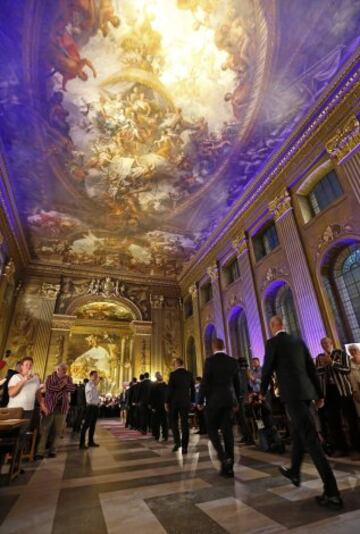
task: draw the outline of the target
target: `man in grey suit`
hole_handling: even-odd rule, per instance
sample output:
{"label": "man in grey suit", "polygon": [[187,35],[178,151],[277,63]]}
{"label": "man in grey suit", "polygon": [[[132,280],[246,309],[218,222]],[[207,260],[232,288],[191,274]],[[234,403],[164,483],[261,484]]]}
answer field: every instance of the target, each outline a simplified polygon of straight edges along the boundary
{"label": "man in grey suit", "polygon": [[324,495],[315,498],[318,504],[334,510],[342,509],[343,505],[333,472],[326,458],[319,440],[310,410],[310,405],[313,400],[318,408],[322,407],[324,402],[314,363],[307,347],[302,340],[285,332],[281,316],[273,316],[270,322],[270,327],[273,337],[267,341],[265,357],[262,373],[261,398],[264,400],[273,372],[276,372],[281,398],[285,404],[288,417],[292,428],[293,442],[291,464],[291,468],[279,467],[281,474],[290,480],[296,487],[301,484],[300,471],[305,452],[307,450],[324,484]]}

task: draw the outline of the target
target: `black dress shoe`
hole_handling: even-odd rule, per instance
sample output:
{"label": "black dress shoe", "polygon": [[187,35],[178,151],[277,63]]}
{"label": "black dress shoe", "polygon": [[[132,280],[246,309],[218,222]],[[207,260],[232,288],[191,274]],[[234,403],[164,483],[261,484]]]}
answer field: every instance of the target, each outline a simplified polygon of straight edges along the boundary
{"label": "black dress shoe", "polygon": [[88,446],[89,447],[95,447],[95,448],[100,446],[100,445],[94,442],[93,443],[89,443]]}
{"label": "black dress shoe", "polygon": [[279,466],[279,470],[282,475],[287,478],[292,482],[294,486],[299,487],[301,483],[300,475],[296,475],[288,468],[284,466]]}
{"label": "black dress shoe", "polygon": [[222,464],[220,474],[222,476],[226,478],[234,478],[233,461],[230,459],[223,461]]}
{"label": "black dress shoe", "polygon": [[180,446],[177,444],[175,444],[172,450],[172,452],[177,452],[179,450]]}
{"label": "black dress shoe", "polygon": [[187,448],[182,448],[182,453],[183,455],[187,455],[188,453],[188,452]]}
{"label": "black dress shoe", "polygon": [[48,458],[56,458],[57,454],[56,456],[56,453],[49,453],[48,456]]}
{"label": "black dress shoe", "polygon": [[80,449],[84,450],[88,448],[87,447],[85,444],[80,444],[79,446],[79,450]]}
{"label": "black dress shoe", "polygon": [[323,495],[315,497],[316,502],[321,506],[336,511],[343,509],[343,502],[342,498],[338,495],[339,496],[329,496],[324,493]]}

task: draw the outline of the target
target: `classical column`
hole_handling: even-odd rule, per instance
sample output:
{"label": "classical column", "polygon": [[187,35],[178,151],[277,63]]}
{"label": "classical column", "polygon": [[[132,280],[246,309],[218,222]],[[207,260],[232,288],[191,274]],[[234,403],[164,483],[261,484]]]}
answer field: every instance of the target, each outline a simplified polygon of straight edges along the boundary
{"label": "classical column", "polygon": [[203,367],[203,347],[202,343],[201,320],[200,312],[199,295],[198,285],[194,284],[189,287],[189,293],[192,299],[193,313],[193,319],[194,333],[196,356],[196,365],[198,374],[202,375]]}
{"label": "classical column", "polygon": [[141,373],[148,371],[149,373],[153,373],[158,370],[153,367],[152,360],[151,349],[152,327],[152,322],[144,321],[132,321],[131,326],[134,333],[133,352],[133,359],[132,357],[134,376],[137,376]]}
{"label": "classical column", "polygon": [[50,341],[44,370],[44,377],[52,372],[56,365],[64,361],[67,362],[68,349],[70,332],[71,325],[76,321],[76,316],[66,315],[54,315],[52,317]]}
{"label": "classical column", "polygon": [[231,242],[236,253],[239,264],[241,289],[243,298],[249,334],[251,351],[252,356],[256,356],[262,358],[264,354],[264,340],[258,301],[256,291],[250,257],[248,242],[244,234]]}
{"label": "classical column", "polygon": [[151,348],[152,368],[153,372],[160,371],[162,370],[163,362],[163,319],[164,297],[163,295],[150,295],[151,315],[153,327],[152,343]]}
{"label": "classical column", "polygon": [[214,311],[215,322],[217,337],[222,338],[227,346],[226,326],[224,319],[224,315],[222,297],[221,287],[220,282],[220,275],[218,266],[215,264],[207,268],[207,272],[210,278],[212,286],[212,291]]}
{"label": "classical column", "polygon": [[343,172],[352,188],[356,199],[360,204],[360,121],[355,115],[351,115],[343,127],[336,130],[335,134],[326,144],[326,149],[331,159],[334,160]]}
{"label": "classical column", "polygon": [[287,258],[293,284],[294,297],[298,304],[298,313],[301,325],[302,334],[309,347],[311,354],[316,355],[319,350],[319,345],[320,339],[326,335],[326,332],[312,280],[309,268],[296,223],[289,193],[285,188],[269,205],[270,210],[273,214],[280,242],[285,252]]}
{"label": "classical column", "polygon": [[43,283],[40,289],[40,300],[41,298],[40,313],[34,346],[34,362],[36,371],[39,372],[40,376],[44,376],[46,371],[50,341],[52,319],[55,308],[56,299],[60,288],[60,284],[55,284]]}

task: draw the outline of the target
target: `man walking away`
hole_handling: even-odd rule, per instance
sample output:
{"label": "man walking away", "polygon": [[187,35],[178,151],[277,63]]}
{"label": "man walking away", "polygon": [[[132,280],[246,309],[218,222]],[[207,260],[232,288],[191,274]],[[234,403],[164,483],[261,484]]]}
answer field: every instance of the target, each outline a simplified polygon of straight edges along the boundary
{"label": "man walking away", "polygon": [[150,425],[150,411],[149,407],[152,384],[149,373],[144,373],[144,378],[140,385],[139,390],[138,402],[139,404],[140,428],[141,434],[146,435]]}
{"label": "man walking away", "polygon": [[[234,409],[237,409],[240,396],[240,384],[237,360],[226,354],[224,350],[224,343],[222,339],[214,339],[212,346],[214,353],[206,359],[203,378],[201,383],[199,399],[199,409],[203,408],[205,398],[206,400],[206,407],[207,429],[208,436],[217,453],[219,459],[221,463],[221,468],[220,475],[227,477],[233,477],[234,451],[233,418]],[[221,431],[224,442],[224,447],[220,439],[219,430]]]}
{"label": "man walking away", "polygon": [[[170,411],[170,418],[174,441],[173,453],[179,449],[181,444],[183,455],[187,454],[188,450],[189,436],[189,426],[188,415],[195,398],[195,392],[194,381],[192,373],[185,369],[183,360],[177,357],[174,361],[174,370],[170,374],[168,386],[167,401],[167,410]],[[180,441],[179,422],[179,416],[181,424],[181,439]]]}
{"label": "man walking away", "polygon": [[97,387],[99,383],[100,378],[96,370],[90,371],[90,379],[85,388],[86,402],[87,404],[85,414],[85,419],[81,430],[80,441],[80,449],[85,449],[87,448],[85,444],[86,431],[89,430],[88,439],[88,447],[99,447],[99,445],[94,442],[94,436],[96,424],[98,416],[100,398]]}
{"label": "man walking away", "polygon": [[310,410],[310,404],[314,399],[318,408],[322,407],[324,403],[320,384],[313,361],[305,344],[302,340],[286,333],[281,316],[273,316],[270,321],[270,327],[273,337],[267,341],[265,356],[262,373],[261,398],[264,399],[273,373],[277,376],[281,398],[285,404],[293,435],[293,442],[291,464],[291,468],[279,467],[281,474],[290,480],[296,487],[301,485],[300,471],[305,452],[307,449],[324,483],[324,494],[315,498],[318,504],[331,509],[338,510],[342,508],[343,504],[334,475],[321,446]]}
{"label": "man walking away", "polygon": [[150,403],[152,414],[152,432],[154,437],[157,442],[160,438],[160,429],[161,431],[163,440],[166,441],[168,440],[168,423],[167,414],[165,409],[165,405],[167,389],[167,384],[163,380],[163,378],[160,372],[155,373],[156,381],[153,385],[150,396]]}

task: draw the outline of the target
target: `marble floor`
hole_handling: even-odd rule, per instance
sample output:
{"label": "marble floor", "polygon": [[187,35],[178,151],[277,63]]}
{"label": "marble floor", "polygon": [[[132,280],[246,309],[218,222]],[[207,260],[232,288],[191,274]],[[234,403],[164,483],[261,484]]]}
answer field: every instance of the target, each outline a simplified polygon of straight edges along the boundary
{"label": "marble floor", "polygon": [[304,463],[302,488],[293,488],[278,472],[277,466],[287,462],[285,457],[260,452],[254,447],[242,447],[237,450],[236,476],[234,480],[224,479],[217,474],[217,462],[206,438],[192,434],[188,457],[183,458],[180,452],[171,453],[172,443],[157,443],[121,428],[118,421],[104,420],[98,423],[96,439],[101,445],[98,449],[79,451],[77,442],[68,433],[63,439],[57,457],[25,466],[25,472],[9,487],[0,487],[0,532],[5,534],[30,532],[36,534],[93,534],[112,533],[169,534],[272,533],[291,531],[295,533],[353,533],[358,531],[360,522],[360,463],[342,460],[332,461],[345,503],[342,513],[329,512],[318,507],[312,498],[321,492],[321,484],[311,463]]}

